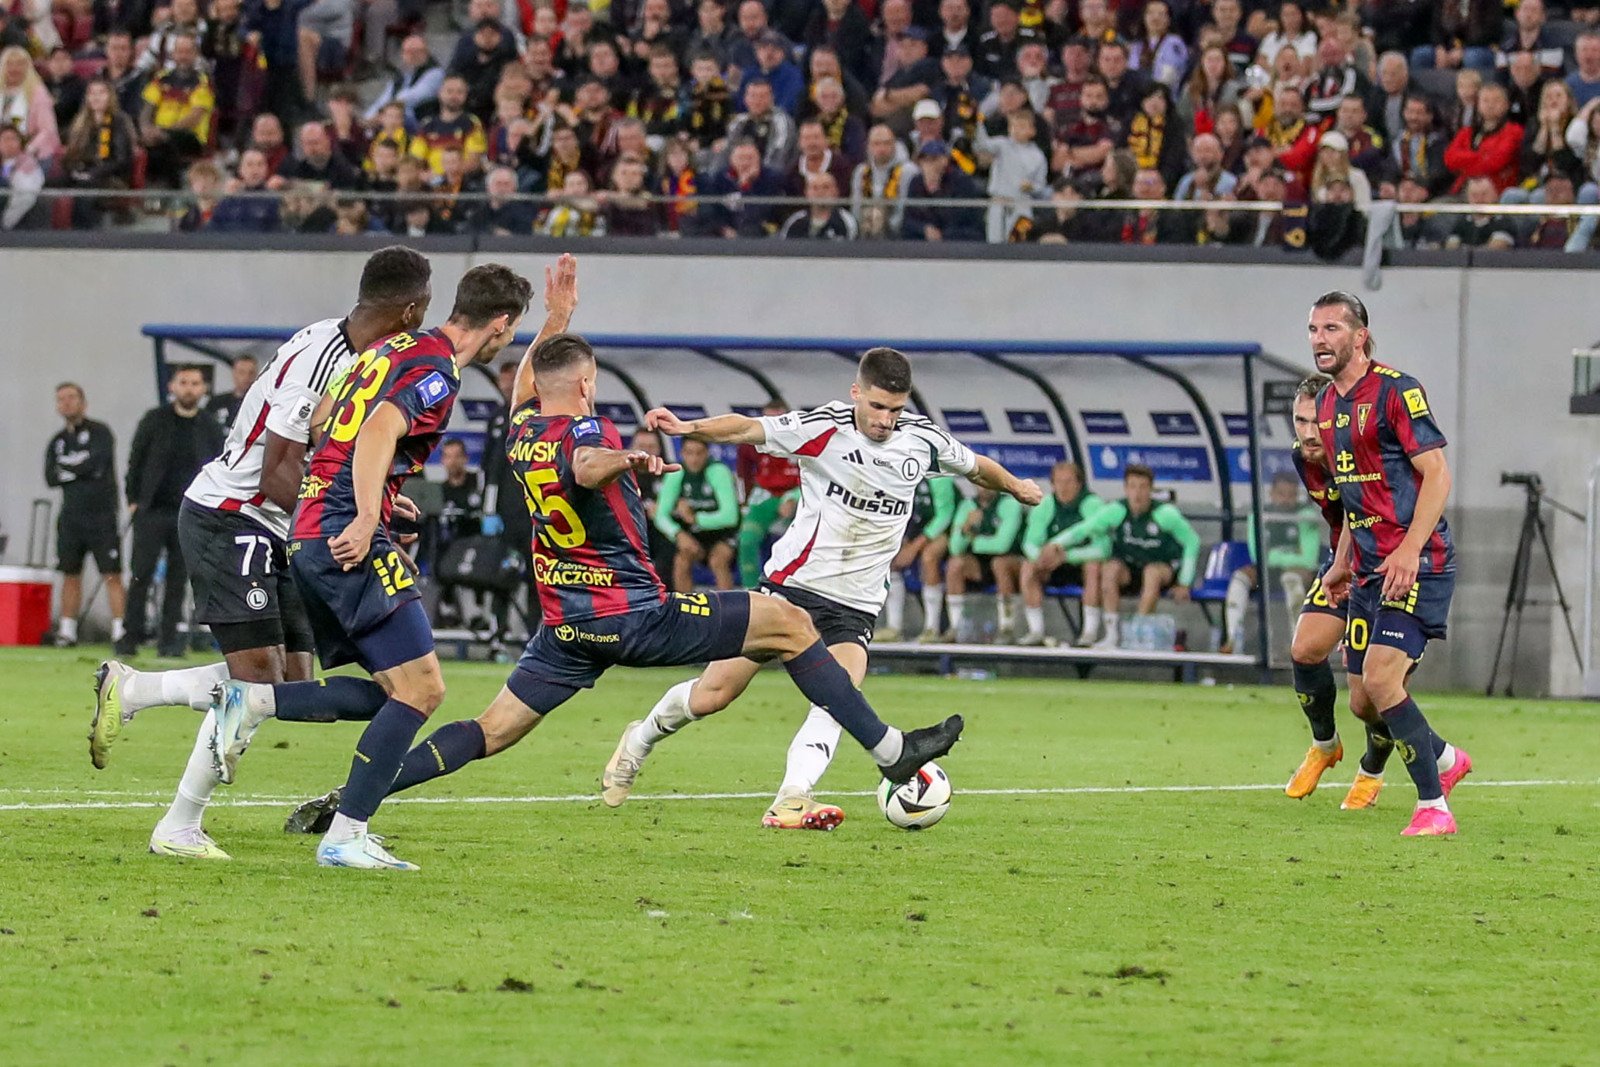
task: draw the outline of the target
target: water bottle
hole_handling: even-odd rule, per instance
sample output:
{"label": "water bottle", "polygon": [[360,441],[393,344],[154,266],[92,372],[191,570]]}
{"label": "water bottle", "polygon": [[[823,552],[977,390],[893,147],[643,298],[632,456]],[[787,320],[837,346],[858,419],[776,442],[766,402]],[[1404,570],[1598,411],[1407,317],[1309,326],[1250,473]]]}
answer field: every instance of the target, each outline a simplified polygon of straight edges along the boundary
{"label": "water bottle", "polygon": [[1149,634],[1150,644],[1149,649],[1153,651],[1173,651],[1176,641],[1176,622],[1173,616],[1163,614],[1159,614],[1151,617]]}

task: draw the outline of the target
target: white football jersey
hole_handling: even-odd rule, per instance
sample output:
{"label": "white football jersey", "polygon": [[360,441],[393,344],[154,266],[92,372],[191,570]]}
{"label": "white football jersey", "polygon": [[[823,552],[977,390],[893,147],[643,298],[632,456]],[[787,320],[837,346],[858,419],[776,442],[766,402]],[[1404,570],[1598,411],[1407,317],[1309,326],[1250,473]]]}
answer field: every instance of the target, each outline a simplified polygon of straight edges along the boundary
{"label": "white football jersey", "polygon": [[206,508],[242,512],[280,538],[288,537],[290,516],[261,493],[260,484],[266,449],[265,430],[292,441],[310,442],[311,419],[326,390],[351,364],[355,356],[341,319],[325,319],[304,328],[276,351],[245,395],[228,435],[223,453],[202,468],[185,493],[186,498]]}
{"label": "white football jersey", "polygon": [[760,418],[767,440],[758,448],[768,454],[794,457],[801,470],[801,494],[795,519],[773,548],[765,573],[773,584],[797,587],[875,616],[885,601],[890,566],[902,543],[918,484],[928,476],[972,474],[978,464],[973,452],[922,415],[903,414],[889,441],[877,444],[856,428],[852,405],[836,401],[811,410]]}

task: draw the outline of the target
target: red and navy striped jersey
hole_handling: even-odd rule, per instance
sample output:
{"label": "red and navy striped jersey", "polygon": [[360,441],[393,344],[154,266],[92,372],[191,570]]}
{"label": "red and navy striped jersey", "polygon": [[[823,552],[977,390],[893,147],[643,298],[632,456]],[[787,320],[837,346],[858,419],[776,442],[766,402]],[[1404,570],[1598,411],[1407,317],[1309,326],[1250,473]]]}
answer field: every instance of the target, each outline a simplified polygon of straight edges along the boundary
{"label": "red and navy striped jersey", "polygon": [[[1401,544],[1412,521],[1422,479],[1410,461],[1418,454],[1446,446],[1446,439],[1432,416],[1425,392],[1417,380],[1394,369],[1374,362],[1365,375],[1342,397],[1334,386],[1326,387],[1318,398],[1319,429],[1350,528],[1353,544],[1352,569],[1357,576],[1371,577],[1381,562]],[[1420,553],[1421,574],[1445,574],[1454,572],[1454,551],[1447,523],[1442,517]]]}
{"label": "red and navy striped jersey", "polygon": [[1321,464],[1310,464],[1306,459],[1297,440],[1291,450],[1292,460],[1300,480],[1311,498],[1315,502],[1330,530],[1330,546],[1336,550],[1342,531],[1344,512],[1339,489],[1327,468]]}
{"label": "red and navy striped jersey", "polygon": [[637,482],[631,471],[598,491],[578,486],[573,475],[573,455],[583,446],[623,449],[617,428],[605,417],[540,416],[537,401],[530,401],[513,412],[506,444],[509,465],[523,487],[533,526],[534,573],[545,624],[556,625],[619,615],[665,602],[668,594],[649,556],[649,526]]}
{"label": "red and navy striped jersey", "polygon": [[460,385],[452,342],[438,329],[414,334],[395,334],[363,353],[333,390],[336,398],[323,441],[314,453],[303,481],[291,536],[298,539],[335,538],[357,515],[352,465],[358,431],[378,404],[390,403],[408,420],[406,433],[397,442],[382,501],[381,528],[388,529],[394,498],[406,478],[422,470],[449,420]]}

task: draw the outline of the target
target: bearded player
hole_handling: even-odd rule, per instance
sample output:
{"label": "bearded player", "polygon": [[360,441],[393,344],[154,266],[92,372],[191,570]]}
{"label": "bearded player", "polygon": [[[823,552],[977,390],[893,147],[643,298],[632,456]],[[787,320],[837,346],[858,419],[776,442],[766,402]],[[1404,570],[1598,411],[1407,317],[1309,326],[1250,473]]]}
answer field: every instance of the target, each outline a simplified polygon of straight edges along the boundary
{"label": "bearded player", "polygon": [[1344,511],[1344,529],[1322,585],[1334,605],[1349,597],[1345,653],[1353,711],[1365,720],[1376,711],[1399,752],[1418,790],[1418,803],[1404,836],[1455,834],[1457,827],[1446,798],[1472,767],[1469,755],[1439,738],[1407,690],[1408,675],[1430,640],[1444,639],[1456,575],[1453,542],[1443,514],[1451,479],[1444,452],[1446,441],[1432,415],[1425,392],[1415,378],[1374,361],[1367,309],[1356,296],[1330,291],[1313,305],[1307,330],[1317,367],[1334,379],[1318,398],[1318,428]]}
{"label": "bearded player", "polygon": [[[770,554],[760,592],[803,610],[857,688],[865,677],[874,622],[884,603],[892,563],[900,551],[920,486],[929,476],[960,475],[981,487],[1007,493],[1028,506],[1039,502],[1043,493],[1035,483],[1018,479],[993,460],[977,455],[925,417],[905,412],[911,389],[911,366],[905,356],[891,348],[875,348],[863,355],[850,390],[851,403],[833,402],[814,409],[755,419],[736,414],[686,421],[661,408],[647,413],[646,425],[673,436],[712,443],[754,445],[767,455],[792,457],[800,465],[801,493],[797,517]],[[760,667],[752,658],[736,657],[713,663],[698,679],[672,687],[645,719],[629,724],[602,776],[602,798],[610,807],[622,804],[653,745],[682,727],[726,707],[743,692]],[[813,792],[836,750],[842,727],[816,702],[790,746],[785,777],[762,825],[773,828],[830,830],[844,818],[840,808],[816,803]]]}

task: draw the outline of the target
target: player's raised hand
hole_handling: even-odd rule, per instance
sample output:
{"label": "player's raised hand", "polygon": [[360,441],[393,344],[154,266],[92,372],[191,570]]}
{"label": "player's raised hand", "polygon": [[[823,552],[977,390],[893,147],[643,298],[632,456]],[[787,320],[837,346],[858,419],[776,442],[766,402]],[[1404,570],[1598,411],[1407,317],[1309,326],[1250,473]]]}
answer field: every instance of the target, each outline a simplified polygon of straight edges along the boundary
{"label": "player's raised hand", "polygon": [[578,301],[578,295],[575,257],[569,253],[564,253],[558,259],[554,267],[546,267],[546,283],[545,304],[548,315],[563,315],[569,319],[575,311]]}
{"label": "player's raised hand", "polygon": [[634,450],[626,453],[625,458],[630,468],[637,474],[648,474],[658,476],[662,474],[682,470],[681,464],[667,462],[660,456],[644,450]]}
{"label": "player's raised hand", "polygon": [[675,437],[682,436],[690,432],[690,424],[680,419],[668,409],[663,407],[658,407],[647,412],[645,416],[645,425],[647,429],[656,430]]}
{"label": "player's raised hand", "polygon": [[1396,599],[1407,594],[1417,580],[1420,567],[1420,550],[1409,546],[1402,542],[1375,570],[1383,576],[1382,596],[1386,600]]}
{"label": "player's raised hand", "polygon": [[358,516],[340,534],[329,541],[328,546],[330,553],[346,572],[352,570],[366,558],[370,550],[371,541],[375,528],[375,521]]}

